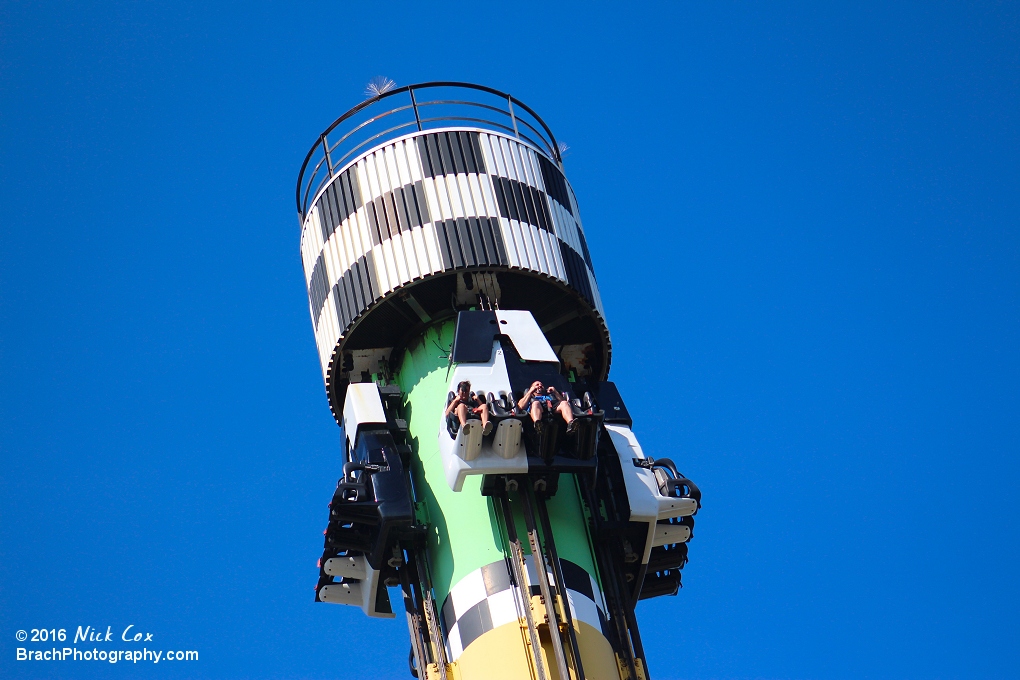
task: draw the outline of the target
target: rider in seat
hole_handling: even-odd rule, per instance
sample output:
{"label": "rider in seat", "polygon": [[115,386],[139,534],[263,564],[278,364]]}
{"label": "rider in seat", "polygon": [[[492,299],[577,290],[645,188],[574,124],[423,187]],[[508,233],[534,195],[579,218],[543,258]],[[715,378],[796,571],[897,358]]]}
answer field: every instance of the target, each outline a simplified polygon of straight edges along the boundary
{"label": "rider in seat", "polygon": [[536,380],[519,401],[517,405],[521,411],[528,411],[534,423],[538,424],[546,413],[558,412],[567,423],[567,434],[573,433],[576,429],[576,424],[569,400],[553,386],[546,388],[540,380]]}
{"label": "rider in seat", "polygon": [[489,412],[487,403],[471,392],[471,382],[462,380],[457,387],[457,393],[447,406],[444,416],[448,417],[455,412],[462,429],[467,422],[469,413],[477,416],[481,419],[483,436],[490,434],[492,430],[492,424],[489,420]]}

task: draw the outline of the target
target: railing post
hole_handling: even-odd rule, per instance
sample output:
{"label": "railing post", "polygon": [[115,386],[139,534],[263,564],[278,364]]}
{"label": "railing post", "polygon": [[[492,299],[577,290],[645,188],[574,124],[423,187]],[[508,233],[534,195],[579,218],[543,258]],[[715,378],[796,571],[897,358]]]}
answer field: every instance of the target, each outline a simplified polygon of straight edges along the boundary
{"label": "railing post", "polygon": [[508,95],[507,99],[508,103],[509,112],[512,120],[515,137],[520,138],[519,132],[515,115],[512,101],[512,97]]}
{"label": "railing post", "polygon": [[422,131],[422,128],[413,88],[409,88],[408,92],[409,92],[418,130],[418,131]]}
{"label": "railing post", "polygon": [[333,176],[333,166],[331,160],[329,151],[328,142],[324,133],[320,138],[324,153],[330,177],[331,179]]}

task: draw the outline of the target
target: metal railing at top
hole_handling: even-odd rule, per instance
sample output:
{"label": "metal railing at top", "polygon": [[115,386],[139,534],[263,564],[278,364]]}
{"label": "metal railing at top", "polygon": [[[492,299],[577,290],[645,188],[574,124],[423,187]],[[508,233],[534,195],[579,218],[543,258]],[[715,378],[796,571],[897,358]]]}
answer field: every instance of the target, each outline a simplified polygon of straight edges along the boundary
{"label": "metal railing at top", "polygon": [[560,150],[552,132],[542,119],[529,107],[510,95],[482,85],[459,82],[428,82],[393,89],[368,99],[343,114],[324,131],[305,157],[299,175],[296,190],[296,201],[299,218],[303,223],[310,202],[329,181],[362,153],[390,139],[418,131],[454,127],[476,127],[504,133],[531,144],[561,164]]}

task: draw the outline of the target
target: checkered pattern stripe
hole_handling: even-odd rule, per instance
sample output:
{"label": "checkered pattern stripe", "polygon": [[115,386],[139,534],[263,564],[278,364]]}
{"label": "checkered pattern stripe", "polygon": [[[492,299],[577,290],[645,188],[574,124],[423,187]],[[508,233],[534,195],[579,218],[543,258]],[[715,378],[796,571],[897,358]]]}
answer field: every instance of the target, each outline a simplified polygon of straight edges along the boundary
{"label": "checkered pattern stripe", "polygon": [[[509,565],[504,561],[497,561],[471,572],[454,586],[443,605],[440,616],[447,643],[447,650],[451,660],[456,660],[469,645],[487,631],[508,623],[516,623],[523,615],[525,605],[518,589],[511,587]],[[604,599],[594,578],[578,565],[566,560],[560,560],[572,617],[578,621],[582,621],[605,633],[607,624]],[[531,595],[538,595],[540,591],[534,561],[530,554],[526,559]],[[550,583],[555,584],[555,577],[549,572]]]}
{"label": "checkered pattern stripe", "polygon": [[542,154],[518,140],[489,131],[454,129],[408,135],[368,152],[338,174],[316,197],[302,227],[301,252],[313,324],[324,377],[335,348],[353,324],[379,301],[398,288],[431,275],[470,266],[528,270],[554,277],[574,289],[603,317],[603,310],[574,195],[562,172]]}

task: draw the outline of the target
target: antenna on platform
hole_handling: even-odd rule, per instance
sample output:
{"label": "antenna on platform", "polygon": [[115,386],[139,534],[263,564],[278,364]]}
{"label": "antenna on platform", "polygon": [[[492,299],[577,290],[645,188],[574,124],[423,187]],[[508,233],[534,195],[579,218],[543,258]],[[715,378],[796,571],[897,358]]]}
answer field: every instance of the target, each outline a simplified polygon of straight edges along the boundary
{"label": "antenna on platform", "polygon": [[395,88],[397,84],[392,79],[382,76],[377,76],[368,83],[365,90],[365,95],[369,98],[378,97]]}

